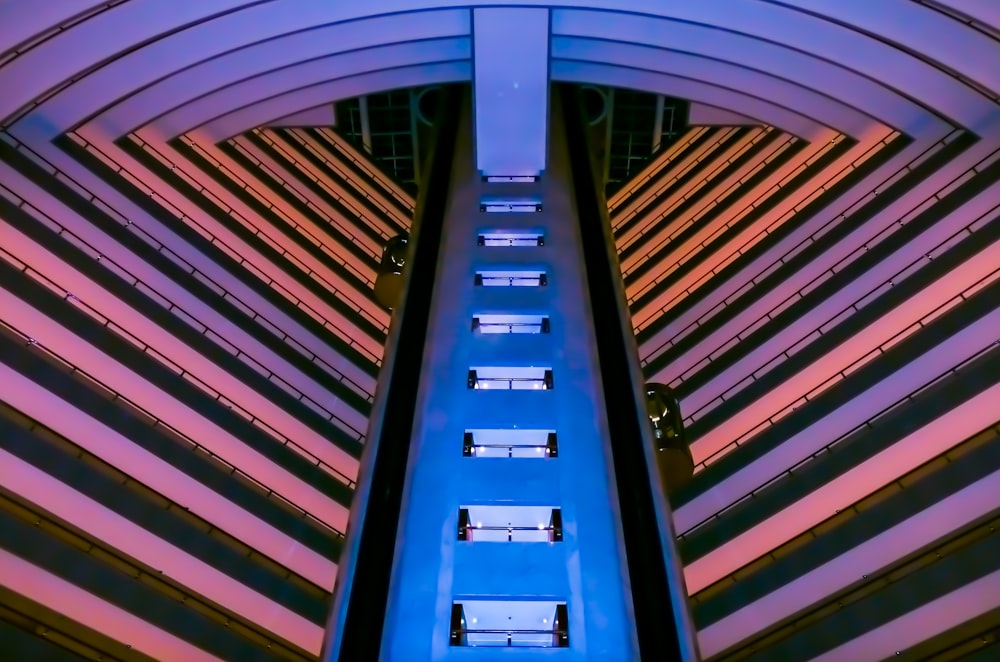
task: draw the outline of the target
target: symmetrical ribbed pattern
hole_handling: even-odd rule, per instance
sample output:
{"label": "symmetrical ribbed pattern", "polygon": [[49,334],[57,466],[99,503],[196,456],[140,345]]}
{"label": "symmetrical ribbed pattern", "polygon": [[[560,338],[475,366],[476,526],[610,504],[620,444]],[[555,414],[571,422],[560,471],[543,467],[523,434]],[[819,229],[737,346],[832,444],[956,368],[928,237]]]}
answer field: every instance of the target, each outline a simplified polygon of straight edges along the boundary
{"label": "symmetrical ribbed pattern", "polygon": [[[694,127],[611,204],[621,264],[647,379],[672,385],[680,397],[697,469],[694,481],[674,499],[675,521],[704,655],[739,660],[761,652],[782,659],[808,659],[926,605],[938,614],[937,602],[959,587],[962,549],[979,544],[967,583],[998,569],[982,554],[995,553],[996,537],[965,539],[966,529],[1000,508],[1000,344],[1000,147],[956,130],[926,145],[891,130],[862,142],[841,135],[807,143],[771,127]],[[906,569],[911,557],[944,546],[950,551],[938,568]],[[830,652],[830,659],[869,659],[846,654]],[[921,578],[938,572],[938,584]]]}
{"label": "symmetrical ribbed pattern", "polygon": [[[0,201],[2,224],[2,399],[0,447],[6,558],[0,574],[11,580],[16,563],[31,563],[29,588],[12,590],[9,621],[58,632],[58,638],[121,659],[202,659],[311,659],[317,655],[389,317],[372,299],[374,271],[383,241],[408,227],[414,202],[330,130],[281,129],[254,131],[217,145],[186,137],[154,145],[137,132],[113,142],[91,142],[83,129],[60,136],[52,147],[89,187],[9,135],[0,147],[5,195]],[[69,585],[81,593],[78,612],[64,605]],[[68,585],[43,592],[30,586],[60,580]],[[49,608],[74,622],[46,619]]]}
{"label": "symmetrical ribbed pattern", "polygon": [[[330,129],[258,129],[271,122],[372,91],[470,80],[472,30],[468,8],[415,0],[367,3],[218,0],[188,3],[6,0],[0,4],[0,535],[0,640],[9,659],[315,660],[389,319],[370,294],[381,243],[408,226],[415,202]],[[675,521],[703,651],[710,658],[852,660],[988,655],[1000,617],[1000,556],[994,522],[1000,512],[1000,219],[1000,9],[982,0],[616,2],[552,8],[552,79],[646,90],[753,120],[745,127],[694,127],[609,202],[639,344],[649,379],[670,384],[681,396],[699,473],[675,501]]]}

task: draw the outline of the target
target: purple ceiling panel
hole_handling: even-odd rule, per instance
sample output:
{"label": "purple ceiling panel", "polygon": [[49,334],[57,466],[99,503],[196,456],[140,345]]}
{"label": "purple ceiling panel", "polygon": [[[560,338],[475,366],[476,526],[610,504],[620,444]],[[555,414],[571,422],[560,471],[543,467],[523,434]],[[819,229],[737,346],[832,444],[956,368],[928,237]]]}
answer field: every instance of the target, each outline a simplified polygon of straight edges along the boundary
{"label": "purple ceiling panel", "polygon": [[[141,125],[167,110],[246,79],[276,71],[285,71],[338,54],[401,42],[464,36],[470,32],[467,12],[444,11],[379,17],[356,23],[325,25],[301,32],[287,33],[264,40],[277,32],[273,29],[260,36],[261,41],[248,41],[253,35],[241,36],[246,46],[213,56],[187,68],[174,68],[172,59],[160,57],[155,66],[131,66],[131,56],[121,58],[122,67],[111,75],[131,95],[124,95],[119,103],[104,110],[100,119],[101,123],[122,133]],[[67,108],[66,124],[75,121],[89,109],[85,100],[75,102],[71,97],[57,106]],[[76,88],[87,89],[93,84],[99,86],[96,73],[70,88],[65,94],[71,94]],[[190,33],[193,45],[203,48],[206,40],[198,37],[192,29],[180,34],[179,39]],[[355,59],[367,60],[362,53],[355,53]]]}
{"label": "purple ceiling panel", "polygon": [[301,88],[308,88],[327,81],[424,63],[459,61],[468,61],[470,54],[470,45],[467,37],[434,39],[389,45],[317,59],[286,71],[279,70],[229,85],[197,99],[157,119],[156,123],[164,135],[177,135],[192,129],[212,119]]}

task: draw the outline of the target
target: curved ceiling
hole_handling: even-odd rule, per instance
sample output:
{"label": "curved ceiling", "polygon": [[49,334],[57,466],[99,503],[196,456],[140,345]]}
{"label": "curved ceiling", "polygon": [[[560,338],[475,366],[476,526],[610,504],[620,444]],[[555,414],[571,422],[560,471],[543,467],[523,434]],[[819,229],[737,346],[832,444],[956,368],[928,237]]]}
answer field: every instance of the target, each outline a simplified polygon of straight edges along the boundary
{"label": "curved ceiling", "polygon": [[[104,540],[131,576],[163,575],[157,596],[179,594],[226,636],[192,635],[200,621],[188,613],[137,616],[126,600],[0,548],[0,585],[21,600],[12,610],[112,659],[313,659],[319,652],[323,619],[389,320],[370,292],[381,244],[409,226],[414,201],[331,129],[260,129],[270,122],[347,98],[398,88],[471,81],[472,4],[394,0],[374,4],[292,0],[168,3],[155,0],[0,2],[0,218],[3,224],[3,341],[19,349],[0,367],[5,424],[88,458],[97,475],[119,472],[150,505],[181,519],[141,519],[7,445],[6,466],[40,473],[34,484],[0,473],[17,502],[88,541]],[[739,657],[741,650],[857,660],[886,646],[925,652],[999,605],[986,599],[923,631],[907,613],[819,649],[797,641],[816,628],[825,599],[856,589],[836,563],[882,572],[993,513],[1000,499],[969,484],[949,494],[966,519],[905,520],[886,559],[830,533],[839,554],[792,571],[774,568],[826,524],[888,489],[997,425],[999,393],[992,371],[1000,324],[992,297],[1000,256],[995,234],[1000,196],[1000,5],[989,0],[881,0],[877,3],[783,0],[518,2],[551,9],[551,79],[651,91],[747,118],[746,127],[695,125],[608,202],[646,376],[681,392],[699,474],[674,509],[704,653]],[[903,407],[916,407],[932,385],[950,379],[949,406],[904,434],[898,425],[878,438],[892,440],[842,465],[822,464],[820,487],[802,489],[796,472]],[[997,581],[996,568],[925,602],[942,610],[949,595]],[[79,393],[113,393],[120,411],[112,417]],[[45,581],[75,600],[39,598]],[[788,501],[759,498],[767,485]],[[171,538],[184,525],[202,537]]]}
{"label": "curved ceiling", "polygon": [[[164,139],[204,127],[217,139],[241,133],[271,119],[363,90],[376,90],[393,70],[407,69],[407,86],[469,79],[471,28],[468,6],[399,1],[379,8],[379,13],[317,1],[201,3],[181,8],[140,0],[118,3],[61,3],[59,8],[73,14],[51,16],[46,24],[21,1],[4,3],[5,45],[12,50],[0,72],[0,84],[9,92],[0,103],[0,117],[39,121],[52,136],[81,125],[102,129],[109,138],[142,128],[156,129]],[[925,4],[903,0],[882,3],[876,11],[859,4],[822,4],[747,0],[722,3],[667,3],[662,7],[636,1],[615,3],[555,3],[551,13],[553,77],[648,89],[733,108],[752,107],[757,120],[780,127],[787,112],[856,137],[885,126],[908,132],[938,128],[944,121],[976,131],[991,117],[1000,75],[991,63],[996,43],[988,33]],[[350,91],[332,84],[349,80]]]}

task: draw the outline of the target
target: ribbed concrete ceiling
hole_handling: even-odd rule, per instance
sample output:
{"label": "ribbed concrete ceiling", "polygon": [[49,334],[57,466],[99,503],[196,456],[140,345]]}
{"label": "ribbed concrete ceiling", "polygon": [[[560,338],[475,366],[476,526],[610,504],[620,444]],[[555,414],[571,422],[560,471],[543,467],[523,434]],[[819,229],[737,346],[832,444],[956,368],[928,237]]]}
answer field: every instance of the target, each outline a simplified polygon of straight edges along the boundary
{"label": "ribbed concrete ceiling", "polygon": [[[279,0],[182,3],[8,0],[0,5],[0,320],[0,488],[0,614],[0,632],[30,659],[315,660],[389,318],[370,293],[381,241],[408,227],[414,200],[331,129],[258,129],[272,121],[359,95],[471,79],[470,5],[396,1],[377,4]],[[552,80],[638,89],[691,101],[692,127],[608,202],[646,375],[679,390],[698,467],[695,482],[675,499],[675,522],[704,654],[715,659],[924,659],[954,659],[983,652],[995,639],[1000,597],[1000,439],[1000,5],[988,0],[844,2],[745,0],[694,2],[519,3],[551,7]]]}

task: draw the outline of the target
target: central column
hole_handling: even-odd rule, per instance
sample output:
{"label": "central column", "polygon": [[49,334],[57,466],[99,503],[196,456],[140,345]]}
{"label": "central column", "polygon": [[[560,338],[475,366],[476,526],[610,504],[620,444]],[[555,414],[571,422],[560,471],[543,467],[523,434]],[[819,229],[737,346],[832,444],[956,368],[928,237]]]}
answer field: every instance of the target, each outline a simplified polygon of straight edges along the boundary
{"label": "central column", "polygon": [[397,548],[385,622],[383,650],[389,660],[495,659],[499,655],[536,659],[540,653],[575,660],[633,660],[637,657],[627,572],[620,529],[593,322],[564,131],[558,121],[549,126],[548,170],[536,181],[484,181],[476,168],[470,103],[466,99],[459,126],[416,407]]}
{"label": "central column", "polygon": [[388,358],[380,383],[338,580],[324,659],[414,661],[524,659],[692,661],[698,659],[669,515],[656,475],[636,353],[604,206],[574,90],[564,87],[552,98],[545,171],[539,176],[483,176],[477,168],[470,94],[448,94],[433,153],[410,251],[405,299],[393,322]]}

